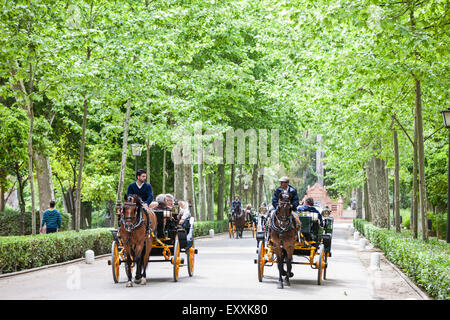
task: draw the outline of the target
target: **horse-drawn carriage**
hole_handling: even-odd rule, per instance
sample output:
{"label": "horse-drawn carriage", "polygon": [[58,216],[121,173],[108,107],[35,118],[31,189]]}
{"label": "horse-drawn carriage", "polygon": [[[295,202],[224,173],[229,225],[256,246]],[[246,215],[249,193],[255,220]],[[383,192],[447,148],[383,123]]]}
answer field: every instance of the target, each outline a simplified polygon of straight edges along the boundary
{"label": "horse-drawn carriage", "polygon": [[[145,270],[148,262],[170,262],[173,266],[173,280],[177,282],[179,274],[179,268],[184,265],[185,261],[180,255],[185,252],[186,256],[187,267],[189,276],[193,276],[195,256],[198,252],[194,245],[194,240],[188,241],[188,233],[192,234],[194,226],[194,217],[189,218],[188,228],[178,225],[179,213],[179,209],[177,204],[170,210],[162,210],[152,209],[146,214],[139,199],[129,197],[120,211],[121,225],[117,230],[111,230],[113,237],[111,256],[111,260],[108,260],[108,264],[112,266],[113,279],[115,283],[119,283],[119,275],[120,265],[124,263],[126,273],[129,279],[128,283],[131,287],[131,274],[133,267],[137,267],[136,274],[136,281],[143,276],[145,285]],[[153,220],[148,215],[154,216],[153,223],[147,223],[148,228],[145,237],[145,241],[151,240],[146,244],[149,248],[144,247],[139,254],[131,247],[126,248],[134,240],[132,232],[136,232],[140,228],[145,228],[146,221]],[[128,220],[124,217],[125,209],[129,209],[131,205],[130,212],[135,211],[133,228],[127,229],[124,227]],[[163,259],[150,259],[150,253],[152,257],[158,256]],[[138,278],[138,273],[142,276]],[[152,226],[156,226],[153,230]],[[148,250],[148,254],[144,254]]]}
{"label": "horse-drawn carriage", "polygon": [[[284,221],[283,217],[278,218],[279,211],[273,213],[270,223],[265,216],[260,216],[256,238],[258,243],[257,256],[254,262],[258,267],[258,280],[262,282],[265,267],[273,266],[277,262],[280,275],[278,288],[283,288],[282,275],[286,276],[286,284],[289,285],[289,278],[293,276],[290,270],[292,264],[308,265],[313,269],[317,269],[317,284],[320,285],[322,280],[326,280],[326,272],[328,265],[328,258],[331,257],[331,244],[333,229],[333,217],[324,216],[323,221],[323,230],[320,226],[318,216],[310,212],[305,213],[299,216],[301,224],[301,230],[297,232],[293,229],[291,244],[288,239],[284,240],[281,246],[278,236],[277,237],[277,243],[274,243],[274,235],[277,235],[271,229],[279,228],[281,232],[277,234],[283,233],[281,225]],[[307,261],[294,261],[293,256],[305,259]],[[283,263],[287,264],[287,273],[283,268]],[[286,221],[293,219],[285,215]],[[278,220],[279,225],[275,226],[278,223],[274,220]]]}
{"label": "horse-drawn carriage", "polygon": [[256,215],[252,210],[245,209],[245,210],[241,209],[239,205],[234,208],[230,209],[229,220],[229,238],[242,238],[243,230],[247,230],[252,232],[252,236],[254,239],[256,232],[256,223],[255,219]]}

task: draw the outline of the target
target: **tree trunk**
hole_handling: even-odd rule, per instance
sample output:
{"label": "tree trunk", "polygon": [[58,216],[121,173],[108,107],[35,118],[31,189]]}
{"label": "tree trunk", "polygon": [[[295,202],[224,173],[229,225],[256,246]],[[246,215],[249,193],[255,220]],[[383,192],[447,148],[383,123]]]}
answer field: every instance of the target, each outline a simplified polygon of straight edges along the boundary
{"label": "tree trunk", "polygon": [[368,202],[370,214],[370,219],[369,221],[374,223],[378,220],[377,215],[379,211],[377,207],[378,203],[376,188],[377,190],[375,174],[374,160],[374,156],[372,159],[367,162],[366,172],[367,176]]}
{"label": "tree trunk", "polygon": [[20,167],[18,163],[16,163],[15,166],[15,172],[17,179],[18,183],[18,187],[17,192],[18,190],[18,195],[19,205],[21,213],[20,224],[20,235],[24,235],[25,231],[25,203],[23,193],[24,188],[25,184],[25,181],[22,181],[22,177],[20,173]]}
{"label": "tree trunk", "polygon": [[[121,166],[119,180],[116,200],[117,204],[122,203],[123,195],[123,190],[125,177],[126,165],[128,145],[129,124],[131,105],[131,101],[128,99],[126,113],[124,121],[124,131],[122,145],[122,149]],[[110,218],[114,219],[113,222],[114,228],[118,228],[118,222],[115,214]]]}
{"label": "tree trunk", "polygon": [[35,153],[35,162],[36,174],[38,186],[39,201],[40,217],[40,221],[42,220],[44,211],[49,207],[50,201],[55,201],[51,169],[50,164],[49,158],[40,154]]}
{"label": "tree trunk", "polygon": [[413,171],[412,175],[413,183],[412,181],[411,213],[412,217],[411,221],[413,233],[413,238],[416,239],[418,238],[418,171],[417,148],[417,133],[416,135],[417,127],[417,121],[415,116],[414,127],[414,135],[413,158]]}
{"label": "tree trunk", "polygon": [[[371,217],[369,201],[368,187],[367,178],[364,184],[364,219],[367,221],[371,221]],[[366,170],[367,172],[367,169]]]}
{"label": "tree trunk", "polygon": [[387,210],[389,202],[387,191],[386,175],[385,164],[384,160],[375,157],[375,163],[374,161],[375,166],[376,182],[377,187],[376,187],[378,195],[377,196],[377,201],[378,203],[377,208],[378,210],[376,216],[376,225],[382,228],[388,228],[388,218],[389,210]]}
{"label": "tree trunk", "polygon": [[235,195],[235,175],[235,166],[234,162],[231,166],[230,181],[230,199],[229,204],[231,208],[231,204],[234,199]]}
{"label": "tree trunk", "polygon": [[252,189],[251,202],[254,207],[255,206],[257,201],[258,180],[258,168],[257,164],[255,164],[253,165],[252,176],[252,186],[251,191]]}
{"label": "tree trunk", "polygon": [[426,206],[425,174],[424,151],[423,125],[422,116],[421,91],[421,85],[420,81],[416,77],[415,82],[415,102],[416,108],[415,108],[417,119],[417,147],[419,182],[419,208],[421,217],[422,229],[422,241],[428,241],[427,217]]}
{"label": "tree trunk", "polygon": [[363,198],[363,195],[362,188],[361,187],[357,188],[356,194],[357,196],[356,203],[356,218],[361,219],[362,219]]}
{"label": "tree trunk", "polygon": [[[35,235],[36,233],[36,228],[35,195],[34,183],[33,166],[33,143],[32,139],[33,133],[34,118],[33,101],[31,98],[27,105],[27,113],[30,122],[29,126],[28,139],[28,177],[30,184],[31,199],[32,209],[31,207],[32,213],[32,234]],[[32,88],[29,89],[32,90]]]}
{"label": "tree trunk", "polygon": [[201,148],[200,150],[197,150],[198,167],[198,171],[199,193],[199,217],[201,221],[205,221],[206,219],[206,199],[204,182],[205,182],[203,175],[203,156]]}
{"label": "tree trunk", "polygon": [[150,150],[151,146],[149,141],[147,139],[146,146],[146,165],[147,181],[150,185],[151,184],[150,179]]}
{"label": "tree trunk", "polygon": [[166,169],[166,148],[164,148],[163,155],[163,169],[162,186],[162,194],[165,194],[166,192],[166,174],[167,176]]}
{"label": "tree trunk", "polygon": [[322,141],[322,137],[321,135],[317,135],[316,139],[318,147],[316,153],[316,168],[317,178],[317,182],[322,188],[324,185],[324,178],[323,159],[323,154],[321,145]]}
{"label": "tree trunk", "polygon": [[399,169],[400,171],[399,162],[398,137],[397,132],[396,130],[395,130],[393,131],[394,153],[395,170],[394,179],[394,194],[395,222],[396,232],[400,232],[401,230],[400,219],[400,186]]}
{"label": "tree trunk", "polygon": [[215,192],[214,184],[213,179],[214,181],[214,174],[210,172],[207,176],[207,200],[208,216],[208,220],[213,222],[214,218],[214,190]]}
{"label": "tree trunk", "polygon": [[181,160],[179,164],[174,164],[174,195],[175,199],[183,199],[184,193],[184,183],[183,162],[182,164]]}
{"label": "tree trunk", "polygon": [[259,173],[258,184],[258,194],[256,203],[252,206],[257,210],[258,209],[260,205],[263,201],[264,193],[264,167],[260,167]]}
{"label": "tree trunk", "polygon": [[76,203],[75,207],[76,211],[75,216],[75,230],[78,232],[80,229],[81,207],[81,194],[82,172],[84,163],[85,141],[86,126],[87,118],[88,101],[84,96],[84,107],[83,116],[82,131],[80,151],[80,158],[78,176],[77,182],[76,197]]}
{"label": "tree trunk", "polygon": [[217,202],[218,206],[217,210],[217,220],[223,220],[224,218],[224,207],[225,193],[224,195],[225,189],[225,165],[223,164],[219,164],[218,167],[218,195]]}

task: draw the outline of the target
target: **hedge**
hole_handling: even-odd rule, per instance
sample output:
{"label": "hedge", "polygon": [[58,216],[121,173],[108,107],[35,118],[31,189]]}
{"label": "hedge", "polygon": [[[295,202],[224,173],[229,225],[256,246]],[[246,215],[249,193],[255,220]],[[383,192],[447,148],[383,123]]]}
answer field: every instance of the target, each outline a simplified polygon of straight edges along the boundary
{"label": "hedge", "polygon": [[450,298],[450,245],[445,242],[439,241],[431,238],[427,244],[420,239],[413,239],[410,230],[404,230],[400,233],[382,228],[377,227],[370,223],[362,219],[354,219],[353,223],[356,229],[360,232],[376,247],[382,250],[385,254],[386,258],[401,268],[406,275],[425,290],[431,296],[437,299],[441,299],[446,300]]}
{"label": "hedge", "polygon": [[33,236],[18,236],[0,237],[0,273],[8,273],[67,261],[84,257],[85,251],[91,249],[97,255],[108,253],[111,251],[111,247],[112,235],[108,228],[100,228],[102,229],[82,230],[80,232],[72,231],[66,231],[49,234],[41,234]]}
{"label": "hedge", "polygon": [[[107,254],[111,252],[111,243],[113,239],[109,228],[97,228],[99,229],[82,230],[78,233],[74,231],[66,231],[49,234],[43,234],[24,236],[16,236],[0,237],[0,273],[8,273],[68,261],[75,259],[84,257],[85,251],[90,249],[94,251],[95,255]],[[228,220],[217,221],[195,222],[194,237],[204,235],[208,235],[210,229],[214,229],[215,233],[223,232],[228,230]]]}
{"label": "hedge", "polygon": [[[9,236],[20,235],[20,227],[21,215],[20,211],[8,208],[3,211],[0,211],[0,236]],[[24,223],[24,227],[25,235],[32,235],[32,221],[31,212],[25,212]],[[62,231],[66,231],[69,229],[71,218],[70,214],[60,211],[61,215],[61,223]],[[40,221],[40,215],[38,210],[36,213],[36,233],[39,233]]]}

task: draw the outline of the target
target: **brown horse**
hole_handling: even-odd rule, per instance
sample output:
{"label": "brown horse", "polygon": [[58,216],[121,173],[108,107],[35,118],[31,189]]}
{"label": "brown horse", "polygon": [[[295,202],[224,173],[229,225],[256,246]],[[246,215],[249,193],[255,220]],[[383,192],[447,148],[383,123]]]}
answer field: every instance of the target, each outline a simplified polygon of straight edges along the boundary
{"label": "brown horse", "polygon": [[241,209],[241,207],[238,203],[234,208],[233,212],[234,222],[236,229],[236,238],[242,238],[243,231],[246,224],[246,211]]}
{"label": "brown horse", "polygon": [[[293,277],[292,268],[292,259],[297,232],[294,223],[294,219],[291,213],[290,195],[286,192],[281,192],[279,200],[279,205],[277,209],[272,215],[270,225],[270,236],[275,254],[277,258],[277,262],[279,273],[278,289],[283,289],[283,281],[282,276],[285,275],[284,285],[290,286],[289,278]],[[287,266],[287,273],[284,269],[283,265],[285,262]]]}
{"label": "brown horse", "polygon": [[124,246],[124,251],[126,255],[126,271],[128,279],[127,287],[133,287],[132,279],[131,264],[135,261],[136,268],[135,283],[145,285],[146,283],[146,269],[148,262],[154,239],[151,232],[157,228],[157,222],[156,215],[149,209],[147,213],[143,207],[143,202],[139,196],[135,195],[126,195],[124,205],[122,209],[120,225],[120,236]]}

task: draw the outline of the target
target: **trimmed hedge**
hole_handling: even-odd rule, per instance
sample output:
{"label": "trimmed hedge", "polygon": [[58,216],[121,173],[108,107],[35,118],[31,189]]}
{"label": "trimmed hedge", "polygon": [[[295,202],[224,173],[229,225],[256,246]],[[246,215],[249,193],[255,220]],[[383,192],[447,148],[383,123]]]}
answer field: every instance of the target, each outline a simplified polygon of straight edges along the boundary
{"label": "trimmed hedge", "polygon": [[33,236],[18,236],[0,237],[0,273],[7,273],[68,261],[75,259],[84,257],[85,251],[91,249],[97,255],[109,253],[111,250],[112,235],[109,228],[100,228],[102,229],[82,230],[80,232],[68,231],[49,234],[41,234]]}
{"label": "trimmed hedge", "polygon": [[194,237],[198,236],[209,235],[209,230],[213,228],[215,233],[228,232],[229,227],[229,223],[228,220],[216,220],[214,221],[197,221],[195,222],[194,233]]}
{"label": "trimmed hedge", "polygon": [[[72,260],[84,257],[85,251],[90,249],[94,251],[95,255],[107,254],[111,252],[111,243],[113,239],[109,228],[97,228],[99,229],[82,230],[78,233],[74,231],[66,231],[49,234],[43,234],[24,236],[16,236],[0,237],[0,274],[14,272]],[[228,231],[228,220],[223,220],[219,221],[195,222],[194,236],[209,235],[209,230],[212,229],[217,233]]]}
{"label": "trimmed hedge", "polygon": [[426,290],[433,298],[446,300],[450,298],[450,245],[445,242],[439,241],[431,238],[427,244],[420,239],[412,239],[412,233],[408,230],[404,230],[400,233],[396,233],[395,230],[389,230],[377,227],[370,223],[362,219],[353,219],[354,227],[366,237],[376,247],[382,250],[385,254],[386,258],[401,268],[405,274],[417,284]]}
{"label": "trimmed hedge", "polygon": [[[0,211],[0,236],[16,236],[20,235],[20,227],[21,215],[20,211],[8,208],[3,211]],[[24,227],[25,235],[32,235],[32,221],[31,212],[25,212],[24,223]],[[68,231],[71,220],[71,215],[60,210],[61,216],[61,223],[62,231]],[[36,232],[38,235],[41,221],[39,211],[36,211]]]}

